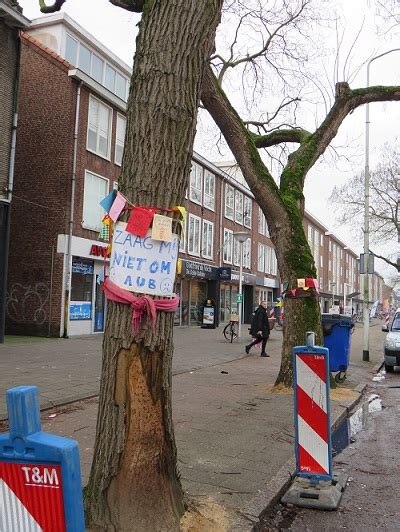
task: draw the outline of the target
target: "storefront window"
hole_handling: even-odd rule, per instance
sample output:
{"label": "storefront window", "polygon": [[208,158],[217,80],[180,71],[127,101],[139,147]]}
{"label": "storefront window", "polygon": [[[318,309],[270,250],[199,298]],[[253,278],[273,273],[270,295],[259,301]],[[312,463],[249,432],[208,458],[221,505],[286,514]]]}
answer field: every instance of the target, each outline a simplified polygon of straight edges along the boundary
{"label": "storefront window", "polygon": [[204,281],[190,280],[190,325],[202,325],[202,316],[204,304],[206,300],[207,296],[207,283]]}
{"label": "storefront window", "polygon": [[84,259],[74,258],[72,262],[71,292],[70,315],[70,320],[77,320],[92,319],[92,305],[93,285],[94,263],[93,261]]}

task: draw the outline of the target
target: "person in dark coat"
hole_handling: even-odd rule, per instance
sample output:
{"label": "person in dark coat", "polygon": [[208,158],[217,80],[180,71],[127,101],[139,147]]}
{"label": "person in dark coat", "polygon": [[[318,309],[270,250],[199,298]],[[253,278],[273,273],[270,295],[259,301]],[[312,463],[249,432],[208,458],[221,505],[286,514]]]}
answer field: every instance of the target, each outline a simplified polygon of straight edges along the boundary
{"label": "person in dark coat", "polygon": [[270,334],[268,316],[266,309],[267,305],[266,301],[262,301],[252,317],[250,332],[251,335],[254,339],[254,341],[248,345],[246,345],[245,350],[247,354],[250,352],[251,347],[261,342],[262,342],[261,357],[269,357],[265,350],[268,338]]}

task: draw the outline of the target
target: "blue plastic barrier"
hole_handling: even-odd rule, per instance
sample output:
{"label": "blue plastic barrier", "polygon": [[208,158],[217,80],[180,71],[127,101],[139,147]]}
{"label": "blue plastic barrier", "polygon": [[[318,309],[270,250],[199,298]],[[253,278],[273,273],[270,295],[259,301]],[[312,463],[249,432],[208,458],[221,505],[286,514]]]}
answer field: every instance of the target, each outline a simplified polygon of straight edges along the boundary
{"label": "blue plastic barrier", "polygon": [[38,388],[34,386],[20,386],[9,390],[6,395],[9,421],[9,432],[0,436],[0,530],[16,532],[85,532],[78,443],[74,440],[46,433],[41,430]]}

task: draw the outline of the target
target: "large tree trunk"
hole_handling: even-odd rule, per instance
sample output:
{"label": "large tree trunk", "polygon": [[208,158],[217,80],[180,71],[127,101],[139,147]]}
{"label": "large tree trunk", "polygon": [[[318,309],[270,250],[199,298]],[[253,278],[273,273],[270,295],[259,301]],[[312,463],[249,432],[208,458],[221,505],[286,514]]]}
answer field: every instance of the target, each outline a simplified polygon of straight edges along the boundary
{"label": "large tree trunk", "polygon": [[[271,238],[274,245],[282,284],[287,282],[289,289],[297,287],[297,279],[316,278],[316,271],[314,261],[303,227],[304,204],[303,199],[290,199],[290,195],[285,196],[286,215],[277,223],[272,224]],[[316,332],[316,344],[321,346],[321,320],[319,300],[314,294],[309,297],[285,297],[284,302],[283,338],[281,365],[276,384],[282,384],[288,387],[292,385],[293,379],[293,369],[292,358],[293,346],[305,345],[305,332],[310,331]],[[260,203],[265,210],[265,199],[261,198]]]}
{"label": "large tree trunk", "polygon": [[[103,346],[103,360],[99,408],[93,464],[85,499],[88,525],[91,530],[136,531],[178,530],[180,518],[184,511],[183,496],[176,465],[176,454],[171,411],[171,369],[173,349],[173,314],[158,312],[155,331],[143,323],[138,335],[131,334],[132,309],[126,305],[109,302]],[[122,193],[136,205],[171,208],[182,203],[188,182],[202,76],[212,46],[223,0],[150,0],[145,3],[138,38],[128,106],[125,150],[119,186]]]}

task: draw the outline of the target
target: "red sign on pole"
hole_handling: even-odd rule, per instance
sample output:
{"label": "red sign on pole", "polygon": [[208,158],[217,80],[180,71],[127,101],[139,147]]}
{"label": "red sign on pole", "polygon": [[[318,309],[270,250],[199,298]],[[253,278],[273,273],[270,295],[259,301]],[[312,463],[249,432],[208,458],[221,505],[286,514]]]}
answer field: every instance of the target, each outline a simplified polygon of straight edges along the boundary
{"label": "red sign on pole", "polygon": [[44,465],[38,464],[16,463],[0,462],[0,530],[19,532],[66,532],[64,509],[61,470],[61,466],[48,464]]}

